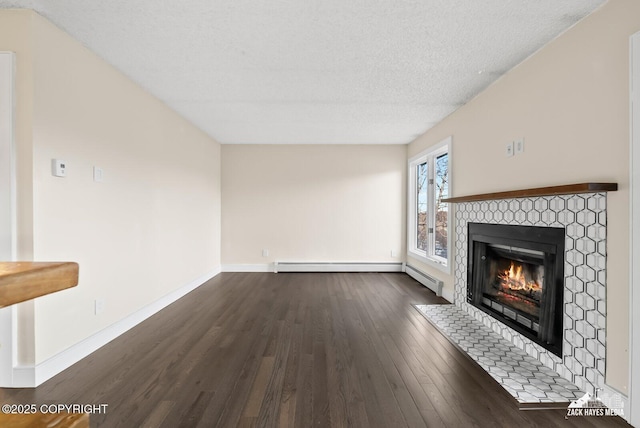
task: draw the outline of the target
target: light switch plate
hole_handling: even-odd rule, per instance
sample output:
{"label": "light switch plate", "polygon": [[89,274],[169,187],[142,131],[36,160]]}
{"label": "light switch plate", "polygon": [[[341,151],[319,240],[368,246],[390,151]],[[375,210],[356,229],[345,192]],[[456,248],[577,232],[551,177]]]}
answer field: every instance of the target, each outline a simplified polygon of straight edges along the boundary
{"label": "light switch plate", "polygon": [[66,168],[67,166],[65,161],[60,159],[52,159],[52,175],[56,177],[66,177]]}
{"label": "light switch plate", "polygon": [[95,182],[104,182],[104,173],[103,169],[95,166],[93,168],[93,178]]}

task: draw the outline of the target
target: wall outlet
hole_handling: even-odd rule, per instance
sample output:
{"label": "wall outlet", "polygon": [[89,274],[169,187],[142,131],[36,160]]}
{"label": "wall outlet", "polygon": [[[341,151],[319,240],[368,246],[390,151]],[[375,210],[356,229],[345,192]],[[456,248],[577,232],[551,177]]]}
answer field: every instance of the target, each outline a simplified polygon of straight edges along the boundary
{"label": "wall outlet", "polygon": [[505,147],[505,156],[508,157],[512,157],[514,154],[514,143],[512,142],[508,143],[507,143]]}
{"label": "wall outlet", "polygon": [[104,299],[96,299],[94,302],[94,311],[95,315],[98,315],[104,312],[106,305],[106,303]]}
{"label": "wall outlet", "polygon": [[519,154],[524,152],[524,138],[520,138],[514,142],[514,149],[516,154]]}
{"label": "wall outlet", "polygon": [[392,250],[390,251],[391,257],[398,257],[398,251],[394,250]]}
{"label": "wall outlet", "polygon": [[262,257],[268,257],[269,255],[269,250],[267,249],[263,249],[262,252]]}

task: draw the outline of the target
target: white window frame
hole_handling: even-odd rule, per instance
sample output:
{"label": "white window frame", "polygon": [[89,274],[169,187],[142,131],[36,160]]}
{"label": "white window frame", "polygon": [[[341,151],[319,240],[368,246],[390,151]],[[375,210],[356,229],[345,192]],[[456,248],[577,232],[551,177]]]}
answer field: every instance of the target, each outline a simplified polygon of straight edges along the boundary
{"label": "white window frame", "polygon": [[[408,197],[407,204],[408,208],[407,217],[407,247],[408,255],[426,264],[434,267],[450,275],[452,248],[452,205],[449,205],[449,217],[447,223],[447,258],[440,257],[435,254],[435,249],[431,239],[429,241],[429,248],[424,250],[417,248],[417,166],[426,162],[430,162],[428,173],[430,178],[434,178],[435,173],[434,160],[444,153],[448,153],[448,192],[451,197],[452,182],[451,178],[452,158],[451,154],[452,144],[452,137],[450,136],[412,157],[408,161]],[[428,227],[435,227],[435,217],[433,187],[430,183],[428,193]]]}

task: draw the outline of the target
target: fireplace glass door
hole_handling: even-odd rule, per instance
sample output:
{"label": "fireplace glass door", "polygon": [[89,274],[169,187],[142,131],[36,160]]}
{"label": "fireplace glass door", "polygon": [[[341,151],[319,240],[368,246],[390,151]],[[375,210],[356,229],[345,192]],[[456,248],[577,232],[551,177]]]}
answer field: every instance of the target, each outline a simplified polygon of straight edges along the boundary
{"label": "fireplace glass door", "polygon": [[564,266],[564,229],[469,223],[469,249],[467,299],[470,303],[555,353],[561,355]]}
{"label": "fireplace glass door", "polygon": [[539,331],[540,308],[544,289],[544,252],[529,250],[515,250],[509,247],[497,245],[488,245],[486,251],[486,266],[485,273],[486,277],[483,281],[482,296],[483,304],[502,314],[506,317],[524,326],[537,332]]}

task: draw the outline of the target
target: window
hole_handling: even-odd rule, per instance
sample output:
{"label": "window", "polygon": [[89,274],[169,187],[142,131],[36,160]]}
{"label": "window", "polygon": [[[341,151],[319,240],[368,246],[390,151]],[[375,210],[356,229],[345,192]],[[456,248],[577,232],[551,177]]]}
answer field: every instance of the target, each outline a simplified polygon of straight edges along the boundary
{"label": "window", "polygon": [[449,231],[449,205],[441,200],[448,197],[451,186],[450,177],[450,155],[451,136],[435,146],[421,153],[409,160],[409,184],[408,247],[408,251],[410,255],[438,267],[449,273],[450,236]]}

